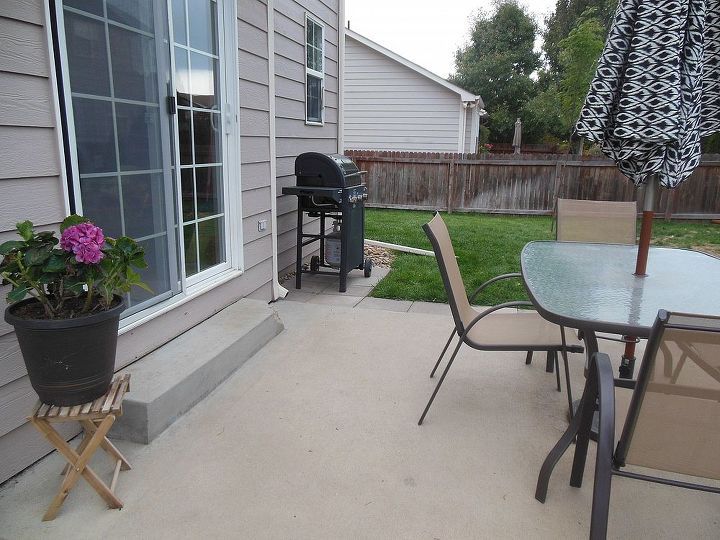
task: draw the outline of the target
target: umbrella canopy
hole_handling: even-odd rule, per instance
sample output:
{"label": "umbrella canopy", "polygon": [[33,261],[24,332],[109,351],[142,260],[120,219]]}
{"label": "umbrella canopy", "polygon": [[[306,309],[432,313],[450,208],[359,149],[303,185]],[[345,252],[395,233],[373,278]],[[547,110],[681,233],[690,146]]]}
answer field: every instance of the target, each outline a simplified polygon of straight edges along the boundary
{"label": "umbrella canopy", "polygon": [[[617,163],[619,169],[637,185],[650,182],[646,191],[635,275],[644,276],[646,272],[653,217],[655,185],[674,188],[684,181],[699,164],[701,156],[700,139],[720,130],[720,0],[620,0],[597,70],[576,127],[578,133],[601,145],[603,152]],[[631,377],[634,360],[634,343],[629,342],[626,346],[620,371],[622,377]]]}
{"label": "umbrella canopy", "polygon": [[519,154],[521,148],[522,126],[521,118],[517,118],[515,124],[512,145],[514,148],[514,153]]}
{"label": "umbrella canopy", "polygon": [[720,0],[620,0],[597,70],[576,127],[578,133],[600,144],[604,153],[615,161],[621,171],[637,185],[646,182],[650,175],[656,175],[661,185],[673,189],[689,176],[699,163],[701,155],[700,139],[720,130]]}

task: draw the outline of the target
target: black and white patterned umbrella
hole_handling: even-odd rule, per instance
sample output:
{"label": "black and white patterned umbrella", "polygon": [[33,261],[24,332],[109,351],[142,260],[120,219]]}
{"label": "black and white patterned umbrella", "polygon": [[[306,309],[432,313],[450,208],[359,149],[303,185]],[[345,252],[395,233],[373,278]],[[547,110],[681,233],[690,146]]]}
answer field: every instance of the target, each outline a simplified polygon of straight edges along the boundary
{"label": "black and white patterned umbrella", "polygon": [[[588,94],[576,126],[577,133],[601,145],[604,153],[615,161],[619,169],[637,185],[647,183],[635,275],[646,276],[654,207],[655,189],[658,184],[672,189],[684,181],[699,164],[701,157],[701,138],[720,131],[720,0],[619,0],[618,8]],[[631,377],[634,360],[634,344],[631,339],[626,345],[621,367],[621,377]]]}
{"label": "black and white patterned umbrella", "polygon": [[720,0],[620,0],[597,70],[576,127],[578,133],[601,145],[603,152],[617,163],[619,169],[637,185],[645,183],[650,175],[656,175],[661,185],[673,189],[689,176],[701,161],[700,139],[720,130]]}

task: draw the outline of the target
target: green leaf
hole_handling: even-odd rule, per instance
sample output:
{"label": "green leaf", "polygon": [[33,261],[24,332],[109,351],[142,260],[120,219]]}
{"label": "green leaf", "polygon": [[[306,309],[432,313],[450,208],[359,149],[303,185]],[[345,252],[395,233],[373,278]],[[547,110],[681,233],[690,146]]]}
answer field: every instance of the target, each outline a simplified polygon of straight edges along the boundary
{"label": "green leaf", "polygon": [[65,290],[70,293],[74,295],[81,295],[84,291],[84,281],[65,280]]}
{"label": "green leaf", "polygon": [[16,225],[19,235],[26,241],[30,241],[33,237],[33,223],[27,219],[26,221],[17,223]]}
{"label": "green leaf", "polygon": [[49,242],[50,244],[55,245],[59,243],[59,240],[55,236],[55,231],[42,231],[36,235],[37,238],[45,242]]}
{"label": "green leaf", "polygon": [[142,269],[149,267],[145,261],[144,250],[140,252],[133,255],[130,260],[130,264],[137,268]]}
{"label": "green leaf", "polygon": [[50,257],[45,264],[43,268],[43,272],[58,272],[63,271],[66,267],[66,257],[63,256],[56,253],[52,253]]}
{"label": "green leaf", "polygon": [[45,263],[49,258],[51,254],[51,246],[42,246],[35,248],[31,248],[26,251],[24,257],[25,264],[29,266],[34,266],[39,265]]}
{"label": "green leaf", "polygon": [[134,251],[137,246],[136,242],[130,238],[126,236],[122,236],[117,239],[115,243],[115,248],[120,250],[126,254],[130,254]]}
{"label": "green leaf", "polygon": [[72,214],[63,220],[60,226],[60,230],[61,232],[70,227],[76,225],[90,221],[90,220],[82,216]]}
{"label": "green leaf", "polygon": [[0,255],[5,255],[9,254],[12,250],[21,248],[25,246],[25,243],[21,241],[6,241],[0,245]]}
{"label": "green leaf", "polygon": [[18,302],[24,299],[30,289],[29,287],[14,287],[7,295],[7,299],[8,303],[13,303]]}
{"label": "green leaf", "polygon": [[141,288],[148,292],[152,294],[154,294],[154,293],[153,289],[143,282],[138,282],[133,284],[134,285]]}

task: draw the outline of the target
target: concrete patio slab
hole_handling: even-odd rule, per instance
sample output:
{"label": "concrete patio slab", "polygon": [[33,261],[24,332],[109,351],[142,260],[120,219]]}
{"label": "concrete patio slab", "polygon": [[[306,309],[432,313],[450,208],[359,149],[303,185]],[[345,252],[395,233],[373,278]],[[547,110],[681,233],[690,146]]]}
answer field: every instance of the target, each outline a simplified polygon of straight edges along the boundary
{"label": "concrete patio slab", "polygon": [[430,314],[441,315],[450,315],[450,309],[449,305],[445,303],[424,302],[418,301],[412,303],[409,312],[416,313]]}
{"label": "concrete patio slab", "polygon": [[317,296],[317,293],[313,293],[299,290],[293,288],[289,290],[287,296],[282,300],[285,301],[305,302]]}
{"label": "concrete patio slab", "polygon": [[307,300],[306,303],[320,305],[330,305],[337,306],[354,307],[364,298],[360,296],[330,295],[321,294],[323,295],[317,295]]}
{"label": "concrete patio slab", "polygon": [[379,298],[365,297],[356,307],[364,309],[384,310],[398,312],[407,312],[410,308],[412,304],[412,301],[403,301]]}
{"label": "concrete patio slab", "polygon": [[364,297],[369,295],[373,291],[373,286],[369,285],[351,285],[346,287],[346,292],[340,293],[337,287],[330,287],[323,290],[321,294],[326,295],[344,295]]}
{"label": "concrete patio slab", "polygon": [[[582,489],[568,487],[572,456],[566,455],[555,468],[546,505],[533,498],[538,471],[546,454],[566,427],[566,396],[554,390],[554,376],[544,372],[544,361],[525,366],[523,353],[486,353],[462,349],[423,426],[416,421],[435,384],[427,375],[452,326],[451,317],[283,302],[275,304],[286,329],[204,400],[147,446],[121,441],[117,443],[135,468],[121,473],[117,492],[126,505],[122,511],[110,511],[83,480],[70,494],[55,522],[39,521],[58,486],[63,460],[55,453],[0,488],[0,536],[8,538],[130,538],[367,539],[588,538],[595,445],[591,445]],[[610,538],[720,538],[720,496],[617,478],[613,484],[609,529]],[[583,356],[571,355],[571,368],[576,394],[582,389]],[[111,465],[100,457],[92,464],[105,479],[111,475]],[[602,344],[616,362],[622,346]]]}

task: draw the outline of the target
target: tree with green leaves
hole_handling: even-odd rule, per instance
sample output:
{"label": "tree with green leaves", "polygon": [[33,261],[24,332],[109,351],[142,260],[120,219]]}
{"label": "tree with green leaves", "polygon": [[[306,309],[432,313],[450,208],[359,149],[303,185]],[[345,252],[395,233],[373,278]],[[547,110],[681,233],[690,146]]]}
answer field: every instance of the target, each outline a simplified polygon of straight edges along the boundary
{"label": "tree with green leaves", "polygon": [[594,10],[594,15],[603,28],[603,38],[605,37],[611,25],[618,0],[557,0],[555,11],[545,19],[545,29],[543,33],[543,50],[549,71],[557,75],[562,71],[561,58],[561,42],[568,37],[572,30],[576,28],[586,17],[587,10]]}
{"label": "tree with green leaves", "polygon": [[565,39],[561,40],[559,58],[561,69],[560,78],[558,86],[560,102],[562,106],[562,117],[564,125],[569,128],[574,124],[578,117],[595,73],[598,59],[604,47],[605,29],[593,10],[588,10],[580,20],[578,25],[573,29]]}
{"label": "tree with green leaves", "polygon": [[567,36],[559,42],[557,72],[547,69],[540,71],[536,84],[537,92],[523,107],[522,116],[524,123],[524,132],[528,133],[528,139],[547,141],[565,141],[569,139],[595,73],[598,59],[604,46],[605,30],[601,19],[595,9],[588,9]]}
{"label": "tree with green leaves", "polygon": [[490,142],[511,142],[515,119],[520,116],[523,106],[534,94],[535,85],[531,76],[540,66],[540,55],[533,50],[535,38],[538,28],[531,15],[514,0],[503,0],[496,3],[492,12],[481,11],[474,17],[470,40],[468,44],[457,51],[455,57],[456,73],[449,79],[454,83],[474,93],[481,95],[490,114],[488,123]]}

